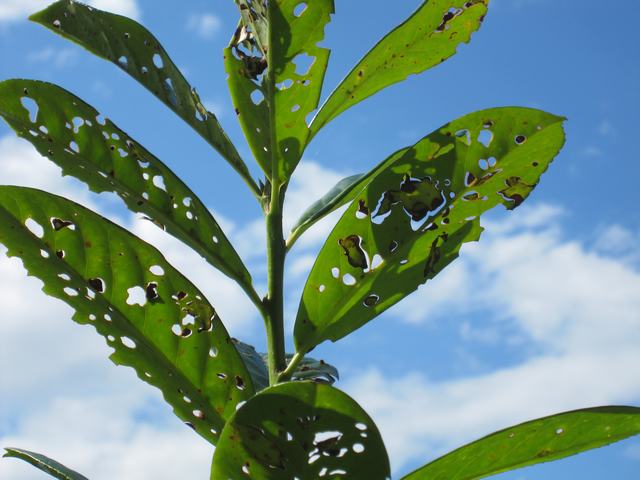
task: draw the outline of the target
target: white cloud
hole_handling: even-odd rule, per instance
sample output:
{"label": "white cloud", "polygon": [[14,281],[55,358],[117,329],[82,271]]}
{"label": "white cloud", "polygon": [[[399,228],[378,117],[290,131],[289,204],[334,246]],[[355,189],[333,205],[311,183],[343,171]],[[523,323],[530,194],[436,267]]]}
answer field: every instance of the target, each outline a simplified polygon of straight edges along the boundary
{"label": "white cloud", "polygon": [[[11,23],[25,20],[30,15],[40,10],[45,8],[52,3],[50,0],[3,0],[0,3],[0,23]],[[87,3],[99,9],[127,16],[139,20],[141,12],[136,0],[90,0],[82,3]]]}
{"label": "white cloud", "polygon": [[[414,322],[443,322],[451,318],[476,318],[481,315],[495,320],[475,326],[473,320],[463,322],[458,332],[467,347],[489,343],[495,348],[508,347],[516,330],[526,359],[520,363],[491,372],[452,380],[434,381],[415,371],[398,378],[385,378],[375,369],[348,384],[348,389],[371,413],[380,426],[397,469],[410,460],[426,460],[491,431],[529,419],[565,410],[604,404],[633,403],[640,401],[640,379],[629,366],[640,363],[640,272],[624,261],[588,248],[581,243],[564,239],[562,225],[563,211],[543,205],[522,207],[521,211],[501,222],[487,222],[487,231],[479,244],[467,245],[461,259],[425,288],[391,311],[391,315]],[[613,234],[626,244],[626,236],[620,231]]]}
{"label": "white cloud", "polygon": [[27,57],[27,61],[34,63],[43,63],[54,66],[56,68],[61,68],[75,63],[78,53],[77,49],[71,48],[58,49],[51,47],[46,47],[44,49],[32,52]]}
{"label": "white cloud", "polygon": [[217,33],[222,25],[221,20],[215,15],[207,13],[200,14],[193,14],[189,16],[187,23],[187,29],[195,33],[200,37],[204,39],[210,39]]}

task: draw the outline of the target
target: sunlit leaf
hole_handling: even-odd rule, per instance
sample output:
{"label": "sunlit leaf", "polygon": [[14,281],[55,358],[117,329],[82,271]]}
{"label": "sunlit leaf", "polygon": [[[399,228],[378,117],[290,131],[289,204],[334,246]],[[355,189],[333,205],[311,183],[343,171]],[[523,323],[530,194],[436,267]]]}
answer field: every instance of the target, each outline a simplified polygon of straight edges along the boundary
{"label": "sunlit leaf", "polygon": [[143,213],[150,220],[190,246],[217,268],[237,281],[247,289],[251,289],[251,277],[238,255],[209,211],[196,195],[164,164],[109,120],[103,118],[95,109],[67,91],[48,83],[29,80],[9,80],[0,83],[0,114],[19,135],[33,144],[41,154],[61,167],[63,174],[73,176],[85,182],[94,192],[116,192],[132,211]]}
{"label": "sunlit leaf", "polygon": [[65,302],[75,310],[73,318],[78,323],[92,325],[114,351],[110,358],[117,364],[133,367],[140,379],[160,389],[178,417],[189,424],[202,436],[214,444],[225,422],[234,412],[236,404],[250,397],[254,391],[251,379],[216,312],[198,289],[168,263],[159,251],[130,233],[96,214],[68,200],[31,188],[2,186],[0,190],[0,243],[7,247],[9,256],[20,258],[29,274],[42,280],[44,292]]}
{"label": "sunlit leaf", "polygon": [[372,171],[365,189],[360,191],[326,241],[307,280],[295,327],[295,340],[298,351],[305,352],[327,339],[335,341],[363,325],[432,278],[456,258],[463,243],[478,240],[481,231],[478,216],[499,204],[511,209],[521,204],[533,189],[564,143],[563,118],[536,110],[512,107],[478,111],[444,126],[411,147],[397,152]]}
{"label": "sunlit leaf", "polygon": [[209,143],[246,179],[251,178],[247,168],[233,145],[223,130],[214,114],[208,111],[193,88],[189,84],[156,38],[143,26],[129,18],[96,9],[71,0],[59,0],[43,10],[31,16],[31,20],[80,45],[96,55],[114,63],[144,86],[192,127]]}
{"label": "sunlit leaf", "polygon": [[345,110],[387,87],[406,79],[409,75],[422,72],[443,62],[456,53],[458,46],[469,41],[473,32],[479,28],[486,13],[489,0],[426,0],[408,19],[389,33],[366,54],[341,83],[322,106],[310,127],[312,137],[326,124]]}
{"label": "sunlit leaf", "polygon": [[613,406],[572,411],[532,421],[497,432],[458,449],[434,461],[404,477],[403,480],[472,480],[539,463],[552,461],[595,448],[601,447],[635,435],[640,434],[640,408]]}
{"label": "sunlit leaf", "polygon": [[357,174],[345,178],[341,180],[326,194],[314,203],[303,213],[294,226],[291,231],[291,238],[295,238],[300,236],[305,231],[315,223],[333,211],[352,200],[357,193],[357,188],[362,185],[362,180],[366,174]]}
{"label": "sunlit leaf", "polygon": [[356,402],[342,392],[328,385],[306,382],[290,382],[266,389],[248,401],[226,425],[214,455],[210,479],[245,478],[268,480],[279,480],[329,478],[382,480],[389,478],[390,470],[387,453],[377,428],[373,421]]}
{"label": "sunlit leaf", "polygon": [[317,45],[324,39],[324,29],[334,11],[333,0],[317,0],[306,2],[298,0],[285,0],[264,4],[263,0],[236,0],[241,12],[241,22],[228,47],[225,51],[225,67],[229,77],[228,81],[236,111],[252,150],[261,167],[269,179],[275,174],[282,182],[287,180],[300,160],[309,132],[305,118],[317,108],[330,51]]}
{"label": "sunlit leaf", "polygon": [[43,455],[25,450],[14,448],[5,448],[6,453],[2,457],[11,457],[20,459],[26,461],[40,470],[47,473],[51,476],[60,480],[88,480],[86,477],[68,468],[54,460]]}

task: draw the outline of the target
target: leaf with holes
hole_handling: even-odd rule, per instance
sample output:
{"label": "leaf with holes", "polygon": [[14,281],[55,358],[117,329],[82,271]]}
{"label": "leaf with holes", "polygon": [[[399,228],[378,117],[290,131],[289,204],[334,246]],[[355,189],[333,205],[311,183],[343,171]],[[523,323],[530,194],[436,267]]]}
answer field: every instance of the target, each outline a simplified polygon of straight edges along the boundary
{"label": "leaf with holes", "polygon": [[527,466],[556,460],[588,450],[604,446],[640,434],[640,408],[612,406],[579,410],[558,414],[524,423],[495,433],[458,449],[405,476],[402,480],[473,480]]}
{"label": "leaf with holes", "polygon": [[215,115],[206,109],[196,92],[189,84],[156,38],[143,26],[129,18],[103,11],[69,0],[59,0],[43,10],[31,16],[31,20],[80,45],[96,55],[114,63],[144,86],[178,115],[218,151],[245,180],[250,179],[250,175],[246,166],[219,123]]}
{"label": "leaf with holes", "polygon": [[164,164],[110,121],[104,118],[92,107],[62,88],[44,82],[28,80],[8,80],[0,83],[0,114],[19,135],[33,144],[39,152],[61,167],[64,174],[73,176],[85,182],[94,192],[116,192],[132,211],[143,213],[153,222],[190,246],[217,268],[240,283],[246,290],[251,291],[251,278],[240,258],[209,211],[198,197]]}
{"label": "leaf with holes", "polygon": [[472,33],[479,28],[486,13],[489,0],[426,0],[411,17],[393,30],[374,46],[346,77],[324,103],[310,125],[311,133],[309,140],[325,125],[347,109],[387,87],[406,79],[409,75],[420,73],[441,63],[455,54],[460,43],[469,43]]}
{"label": "leaf with holes", "polygon": [[342,392],[328,385],[305,382],[290,382],[269,388],[252,398],[237,411],[224,428],[213,458],[211,479],[232,478],[249,478],[265,480],[304,479],[320,478],[326,476],[333,478],[365,478],[369,480],[385,480],[391,475],[387,453],[377,428],[373,421],[355,401]]}
{"label": "leaf with holes", "polygon": [[357,196],[330,235],[316,260],[305,287],[295,327],[295,340],[298,351],[305,352],[326,339],[336,341],[363,325],[432,278],[456,258],[463,243],[478,240],[481,231],[478,216],[501,203],[510,209],[520,205],[533,189],[564,143],[563,118],[533,109],[510,107],[479,111],[447,124],[411,147],[397,152],[373,170],[366,187]]}
{"label": "leaf with holes", "polygon": [[232,339],[233,342],[241,356],[252,379],[254,388],[256,392],[263,390],[269,386],[269,374],[267,366],[262,354],[258,353],[253,346],[244,343],[236,339]]}
{"label": "leaf with holes", "polygon": [[309,132],[305,119],[318,105],[330,51],[317,45],[324,37],[324,29],[334,11],[333,0],[317,0],[305,2],[298,0],[285,0],[267,3],[262,0],[236,0],[241,12],[241,22],[224,54],[229,86],[237,114],[256,159],[269,179],[275,175],[282,183],[288,179],[301,158]]}
{"label": "leaf with holes", "polygon": [[301,216],[292,229],[289,242],[301,235],[309,228],[318,221],[330,213],[351,201],[357,193],[357,189],[362,186],[362,181],[366,174],[357,174],[345,178],[341,180],[326,194],[310,206]]}
{"label": "leaf with holes", "polygon": [[7,255],[21,258],[28,273],[43,281],[45,293],[64,301],[76,311],[73,318],[78,323],[92,325],[114,351],[110,358],[117,364],[133,367],[141,379],[160,389],[178,417],[189,424],[204,438],[215,443],[225,422],[234,412],[237,404],[253,395],[254,389],[249,375],[218,316],[201,292],[167,262],[159,251],[130,233],[96,214],[68,200],[38,190],[22,187],[0,186],[0,243],[8,247]]}
{"label": "leaf with holes", "polygon": [[[339,370],[334,366],[325,362],[324,360],[319,360],[309,357],[305,357],[296,368],[292,375],[292,380],[311,380],[332,385],[339,379]],[[290,361],[293,355],[287,355],[288,362]]]}
{"label": "leaf with holes", "polygon": [[60,480],[88,480],[86,477],[68,468],[56,461],[46,456],[36,453],[21,449],[13,448],[5,448],[6,453],[2,456],[4,457],[17,458],[25,461],[51,476]]}

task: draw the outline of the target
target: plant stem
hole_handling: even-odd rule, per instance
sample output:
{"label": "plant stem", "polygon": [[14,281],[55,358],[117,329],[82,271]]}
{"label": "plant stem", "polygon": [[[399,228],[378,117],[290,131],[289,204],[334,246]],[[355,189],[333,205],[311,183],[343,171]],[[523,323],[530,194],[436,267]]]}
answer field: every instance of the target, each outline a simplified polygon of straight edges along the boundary
{"label": "plant stem", "polygon": [[296,352],[287,366],[285,370],[280,373],[278,377],[278,382],[282,382],[290,380],[296,368],[300,362],[304,358],[304,354],[300,352]]}
{"label": "plant stem", "polygon": [[282,208],[284,196],[284,190],[277,181],[272,183],[270,208],[266,215],[267,243],[268,278],[268,294],[265,300],[267,315],[265,319],[267,335],[269,378],[271,386],[277,383],[280,372],[286,369],[284,338],[284,267],[286,252],[286,248],[283,236],[282,215]]}

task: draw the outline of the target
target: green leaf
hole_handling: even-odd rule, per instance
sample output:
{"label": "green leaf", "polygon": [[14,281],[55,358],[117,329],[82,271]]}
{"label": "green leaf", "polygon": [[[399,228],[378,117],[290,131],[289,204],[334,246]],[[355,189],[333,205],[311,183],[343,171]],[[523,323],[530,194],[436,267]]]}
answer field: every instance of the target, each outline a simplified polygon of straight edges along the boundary
{"label": "green leaf", "polygon": [[[105,119],[92,107],[62,88],[44,82],[28,80],[8,80],[0,83],[0,114],[19,136],[32,143],[40,153],[62,168],[62,173],[83,180],[94,192],[116,192],[132,211],[143,213],[147,218],[195,250],[211,264],[236,281],[246,290],[251,291],[251,277],[238,255],[205,205],[169,168],[109,120]],[[28,101],[32,111],[27,110]]]}
{"label": "green leaf", "polygon": [[311,3],[298,0],[284,0],[264,5],[262,1],[236,0],[241,12],[241,23],[224,54],[229,86],[238,117],[255,157],[268,178],[274,177],[285,183],[301,158],[309,134],[306,118],[318,105],[330,51],[317,45],[324,39],[324,29],[334,11],[333,0],[315,0]]}
{"label": "green leaf", "polygon": [[[332,365],[327,363],[323,360],[319,360],[309,357],[305,357],[297,367],[291,377],[293,381],[300,380],[311,380],[332,385],[339,379],[339,372],[337,368]],[[287,355],[287,361],[290,361],[293,355]]]}
{"label": "green leaf", "polygon": [[477,479],[531,465],[552,461],[595,448],[602,447],[635,435],[640,434],[640,408],[614,406],[593,408],[563,413],[535,420],[497,432],[458,449],[434,461],[404,477],[403,480],[468,480]]}
{"label": "green leaf", "polygon": [[236,171],[248,182],[253,182],[246,166],[214,115],[205,108],[195,90],[189,84],[156,38],[144,27],[131,19],[104,11],[70,0],[59,0],[43,10],[30,16],[31,20],[80,45],[92,53],[114,63],[144,86],[193,128],[227,160]]}
{"label": "green leaf", "polygon": [[420,73],[441,63],[456,53],[458,45],[469,42],[472,34],[479,28],[487,11],[488,0],[426,0],[413,15],[389,33],[367,53],[339,85],[322,106],[310,125],[311,133],[309,140],[325,125],[347,109],[387,87],[406,79],[409,75]]}
{"label": "green leaf", "polygon": [[240,354],[252,379],[254,388],[256,392],[263,390],[269,386],[269,374],[267,365],[262,354],[258,353],[253,346],[244,343],[234,338],[232,338],[233,343]]}
{"label": "green leaf", "polygon": [[237,404],[252,396],[254,391],[250,376],[216,312],[198,289],[168,263],[158,250],[100,216],[66,199],[37,190],[23,187],[0,186],[0,243],[8,248],[7,256],[20,257],[28,273],[42,280],[44,292],[65,302],[75,310],[73,318],[77,323],[92,325],[114,351],[110,358],[117,364],[133,367],[140,379],[160,389],[178,417],[189,424],[204,438],[215,443],[225,422],[234,412]]}
{"label": "green leaf", "polygon": [[18,458],[27,462],[39,469],[60,480],[88,480],[86,477],[68,468],[54,460],[43,455],[25,450],[14,448],[5,448],[6,453],[2,457],[9,457]]}
{"label": "green leaf", "polygon": [[361,179],[365,178],[365,174],[357,174],[345,178],[341,180],[326,194],[310,206],[300,217],[292,229],[290,239],[287,243],[290,244],[310,227],[325,216],[352,200],[357,193],[357,188],[362,185]]}
{"label": "green leaf", "polygon": [[211,479],[246,478],[265,480],[315,479],[326,475],[332,478],[356,478],[379,480],[390,478],[390,469],[387,453],[378,430],[373,421],[355,401],[342,392],[328,385],[305,382],[289,382],[266,389],[243,405],[225,427],[213,458]]}
{"label": "green leaf", "polygon": [[501,203],[511,210],[523,202],[564,143],[563,119],[538,110],[512,107],[486,110],[468,115],[444,126],[409,148],[398,151],[373,170],[367,180],[367,184],[341,218],[324,245],[306,283],[295,327],[295,341],[298,352],[306,352],[327,338],[335,341],[363,325],[431,279],[457,257],[463,243],[477,240],[481,232],[478,216]]}

